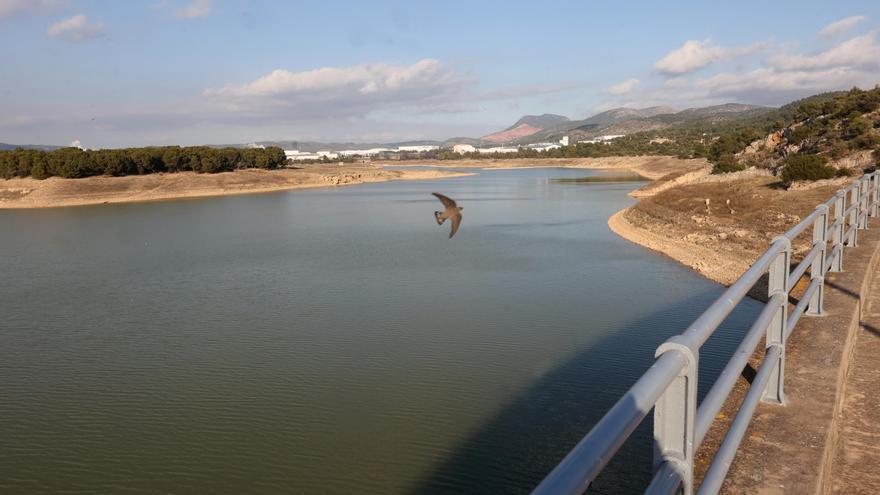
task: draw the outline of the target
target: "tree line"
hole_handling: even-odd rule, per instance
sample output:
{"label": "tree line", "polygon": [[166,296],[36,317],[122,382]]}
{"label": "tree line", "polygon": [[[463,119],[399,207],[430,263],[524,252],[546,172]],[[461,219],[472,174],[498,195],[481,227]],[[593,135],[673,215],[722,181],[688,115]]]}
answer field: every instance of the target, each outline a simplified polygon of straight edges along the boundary
{"label": "tree line", "polygon": [[63,148],[48,152],[21,148],[10,151],[0,151],[0,177],[7,179],[15,177],[30,177],[41,179],[55,176],[65,178],[79,178],[102,175],[112,176],[141,175],[154,173],[191,171],[199,173],[215,173],[248,168],[275,169],[284,166],[287,160],[283,150],[277,147],[257,148],[214,148],[203,146],[187,147],[168,146],[136,148],[92,150],[83,150],[79,148]]}

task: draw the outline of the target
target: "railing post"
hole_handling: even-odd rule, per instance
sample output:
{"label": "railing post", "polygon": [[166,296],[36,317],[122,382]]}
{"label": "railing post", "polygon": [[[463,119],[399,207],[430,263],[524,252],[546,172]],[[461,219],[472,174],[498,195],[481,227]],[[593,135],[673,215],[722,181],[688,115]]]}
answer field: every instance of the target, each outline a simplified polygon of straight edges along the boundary
{"label": "railing post", "polygon": [[877,202],[880,201],[880,173],[876,172],[871,174],[871,218],[877,218]]}
{"label": "railing post", "polygon": [[859,197],[859,224],[858,229],[863,230],[867,229],[868,207],[868,198],[871,182],[869,177],[864,176],[859,179],[859,188],[860,192]]}
{"label": "railing post", "polygon": [[843,249],[845,226],[844,214],[846,194],[842,189],[836,193],[836,197],[834,205],[834,218],[837,226],[832,233],[832,253],[834,256],[829,272],[843,272]]}
{"label": "railing post", "polygon": [[813,247],[817,245],[821,246],[819,254],[814,259],[811,265],[810,272],[811,283],[815,280],[819,279],[818,288],[810,299],[806,314],[818,316],[824,314],[823,308],[824,296],[824,269],[826,261],[827,252],[829,207],[823,204],[816,208],[820,213],[814,222],[813,229]]}
{"label": "railing post", "polygon": [[846,241],[847,246],[853,247],[857,246],[857,234],[858,228],[850,228],[858,224],[858,220],[859,200],[858,196],[859,185],[858,181],[850,191],[850,206],[852,210],[849,215],[848,222],[849,235]]}
{"label": "railing post", "polygon": [[682,495],[692,495],[694,491],[694,476],[695,430],[697,391],[698,351],[685,344],[681,336],[674,336],[658,347],[654,356],[658,357],[666,352],[679,352],[687,358],[687,365],[656,402],[654,410],[654,473],[667,464],[678,473],[683,481],[682,486]]}
{"label": "railing post", "polygon": [[774,367],[761,401],[785,405],[784,382],[785,356],[785,330],[787,323],[788,295],[789,290],[788,281],[790,273],[791,242],[786,236],[779,236],[773,239],[773,243],[784,242],[784,250],[777,255],[769,267],[768,294],[770,300],[777,294],[783,294],[782,302],[773,317],[767,329],[766,336],[766,348],[774,344],[779,345],[781,350],[778,360]]}

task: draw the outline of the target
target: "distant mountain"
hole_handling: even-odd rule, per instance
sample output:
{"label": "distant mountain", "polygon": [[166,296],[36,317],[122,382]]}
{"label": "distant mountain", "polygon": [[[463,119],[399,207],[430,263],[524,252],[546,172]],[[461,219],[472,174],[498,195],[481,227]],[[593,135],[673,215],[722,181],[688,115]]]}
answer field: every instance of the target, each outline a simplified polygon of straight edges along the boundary
{"label": "distant mountain", "polygon": [[524,124],[542,129],[548,128],[563,124],[570,121],[569,118],[561,115],[553,114],[544,114],[540,115],[526,115],[521,118],[512,126],[506,130],[509,130]]}
{"label": "distant mountain", "polygon": [[570,121],[570,119],[564,116],[552,114],[543,114],[541,115],[527,115],[521,118],[513,125],[502,131],[481,137],[481,140],[488,143],[497,144],[515,141],[535,134],[543,130],[560,126]]}
{"label": "distant mountain", "polygon": [[35,145],[29,144],[23,145],[3,143],[0,143],[0,151],[5,151],[14,150],[18,148],[27,149],[33,149],[45,151],[51,151],[57,149],[62,148],[62,146],[43,145]]}
{"label": "distant mountain", "polygon": [[650,118],[659,115],[676,113],[675,109],[668,107],[656,106],[641,109],[629,108],[616,108],[602,112],[581,121],[583,124],[610,125],[630,120]]}

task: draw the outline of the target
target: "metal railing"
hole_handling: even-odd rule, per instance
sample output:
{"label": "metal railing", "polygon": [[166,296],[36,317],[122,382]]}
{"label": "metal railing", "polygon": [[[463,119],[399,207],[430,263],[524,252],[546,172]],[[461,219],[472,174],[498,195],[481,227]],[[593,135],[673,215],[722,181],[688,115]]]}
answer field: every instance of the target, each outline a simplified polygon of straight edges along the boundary
{"label": "metal railing", "polygon": [[[867,228],[867,217],[877,217],[880,195],[880,172],[873,172],[856,180],[781,236],[774,238],[768,250],[693,323],[681,334],[671,338],[657,348],[655,362],[539,485],[532,495],[582,494],[587,489],[653,407],[654,411],[654,477],[644,493],[653,494],[685,493],[713,494],[719,491],[759,401],[785,405],[784,389],[786,342],[802,315],[823,315],[825,273],[843,271],[844,248],[858,245],[858,230]],[[763,275],[768,272],[768,300],[702,402],[697,406],[697,377],[700,348]],[[694,455],[763,336],[766,344],[764,357],[743,401],[699,487],[694,483]],[[811,225],[812,229],[812,247],[797,267],[791,270],[792,242]],[[796,305],[789,312],[789,297],[791,290],[809,270],[809,285]]]}

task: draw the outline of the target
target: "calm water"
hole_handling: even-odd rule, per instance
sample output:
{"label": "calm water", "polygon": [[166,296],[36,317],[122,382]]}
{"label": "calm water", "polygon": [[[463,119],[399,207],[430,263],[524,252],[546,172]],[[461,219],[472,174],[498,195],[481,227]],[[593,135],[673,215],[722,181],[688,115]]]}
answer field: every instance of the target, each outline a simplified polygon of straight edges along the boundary
{"label": "calm water", "polygon": [[[722,290],[673,262],[620,239],[606,228],[607,217],[632,202],[625,194],[638,183],[553,183],[547,179],[585,177],[591,172],[556,169],[481,172],[473,177],[210,199],[0,213],[0,493],[26,493],[527,493],[651,362],[655,345],[686,327]],[[643,428],[596,488],[609,492],[639,491],[650,465],[649,431]],[[757,305],[746,302],[701,355],[703,382],[717,372],[716,357],[730,352]],[[462,228],[454,239],[434,223],[432,190],[446,193],[465,207]]]}

